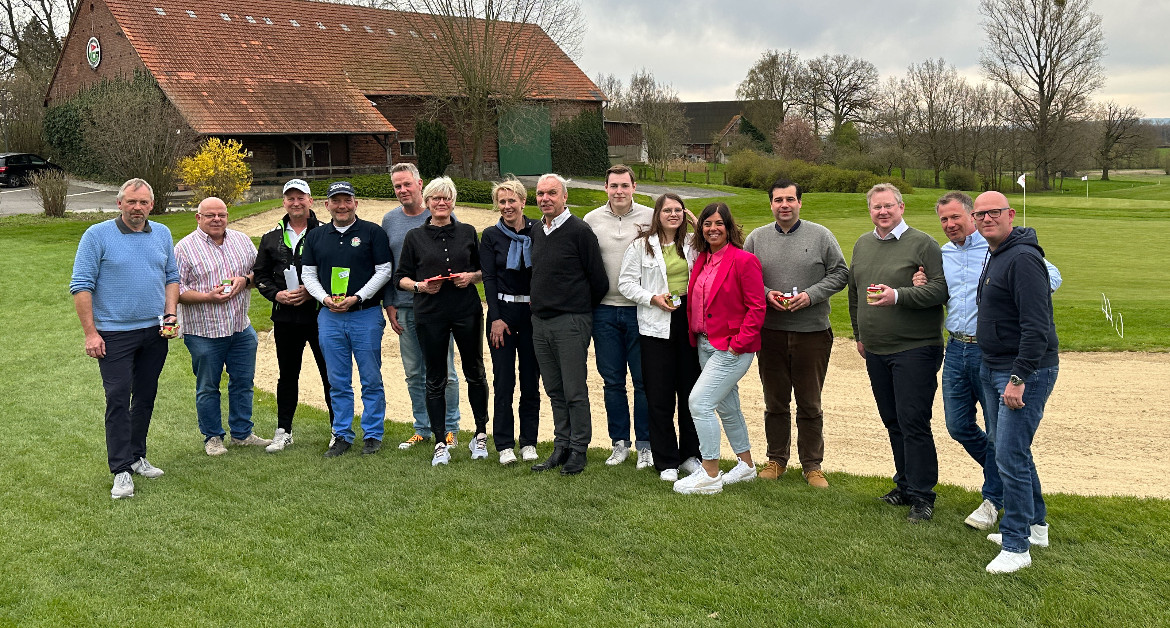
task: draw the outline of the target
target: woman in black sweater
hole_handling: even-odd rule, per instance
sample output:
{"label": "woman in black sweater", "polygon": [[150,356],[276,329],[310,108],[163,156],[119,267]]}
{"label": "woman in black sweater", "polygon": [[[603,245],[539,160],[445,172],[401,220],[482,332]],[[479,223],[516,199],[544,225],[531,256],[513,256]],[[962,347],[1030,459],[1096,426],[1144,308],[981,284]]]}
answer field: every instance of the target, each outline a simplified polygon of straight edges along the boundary
{"label": "woman in black sweater", "polygon": [[426,376],[426,407],[436,441],[432,465],[447,464],[450,459],[449,447],[454,443],[455,434],[448,432],[445,440],[437,437],[445,431],[448,342],[453,338],[461,357],[469,402],[475,419],[476,433],[470,444],[473,459],[487,458],[486,437],[488,391],[483,356],[483,312],[474,284],[482,280],[476,231],[472,226],[454,221],[453,214],[457,191],[450,177],[440,177],[431,181],[423,190],[424,202],[432,214],[422,226],[411,230],[406,235],[394,280],[401,290],[413,292],[417,334],[424,356]]}

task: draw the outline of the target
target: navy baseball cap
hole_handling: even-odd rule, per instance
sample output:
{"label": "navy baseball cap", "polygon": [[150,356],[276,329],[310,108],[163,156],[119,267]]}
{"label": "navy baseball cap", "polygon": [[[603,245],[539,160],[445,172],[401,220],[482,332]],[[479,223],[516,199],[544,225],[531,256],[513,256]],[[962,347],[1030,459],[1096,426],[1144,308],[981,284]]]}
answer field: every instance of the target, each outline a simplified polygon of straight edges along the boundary
{"label": "navy baseball cap", "polygon": [[327,196],[329,198],[339,194],[347,194],[351,196],[356,196],[353,186],[347,181],[340,181],[330,184],[328,189]]}

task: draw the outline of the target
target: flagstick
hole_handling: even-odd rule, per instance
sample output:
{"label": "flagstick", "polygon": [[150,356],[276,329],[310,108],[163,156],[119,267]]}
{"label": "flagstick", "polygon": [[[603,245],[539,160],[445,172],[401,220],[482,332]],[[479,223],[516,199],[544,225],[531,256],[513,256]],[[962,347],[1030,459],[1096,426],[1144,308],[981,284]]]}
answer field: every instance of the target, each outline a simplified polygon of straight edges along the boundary
{"label": "flagstick", "polygon": [[1023,192],[1023,207],[1021,215],[1021,226],[1026,226],[1026,186],[1022,184]]}

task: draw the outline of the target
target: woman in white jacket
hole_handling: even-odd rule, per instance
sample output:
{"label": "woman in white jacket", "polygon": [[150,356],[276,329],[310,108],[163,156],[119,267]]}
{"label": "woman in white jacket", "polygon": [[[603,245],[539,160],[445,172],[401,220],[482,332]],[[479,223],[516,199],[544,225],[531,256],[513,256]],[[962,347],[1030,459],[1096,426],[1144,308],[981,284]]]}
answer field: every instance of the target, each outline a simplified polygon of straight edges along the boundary
{"label": "woman in white jacket", "polygon": [[[686,313],[686,294],[690,270],[695,258],[688,229],[690,220],[681,197],[668,192],[657,199],[649,230],[633,241],[625,253],[618,281],[619,292],[637,304],[643,379],[650,425],[650,442],[655,466],[663,480],[674,482],[678,479],[680,467],[687,474],[699,468],[699,441],[690,413],[688,399],[700,371],[697,351],[689,341]],[[678,430],[676,437],[674,421],[677,406]]]}

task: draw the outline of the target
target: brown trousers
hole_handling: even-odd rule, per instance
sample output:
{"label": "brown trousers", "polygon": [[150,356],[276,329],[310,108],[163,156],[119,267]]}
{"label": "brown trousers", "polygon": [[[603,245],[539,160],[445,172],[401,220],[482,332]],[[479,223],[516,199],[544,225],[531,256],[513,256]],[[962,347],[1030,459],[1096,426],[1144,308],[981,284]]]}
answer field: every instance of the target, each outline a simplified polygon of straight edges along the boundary
{"label": "brown trousers", "polygon": [[796,402],[797,450],[803,473],[820,469],[824,454],[823,423],[821,396],[833,343],[832,328],[816,332],[796,332],[766,329],[762,331],[762,348],[758,354],[760,375],[763,387],[765,406],[765,428],[768,458],[786,467],[790,456],[791,432],[791,418],[790,405],[794,393]]}

